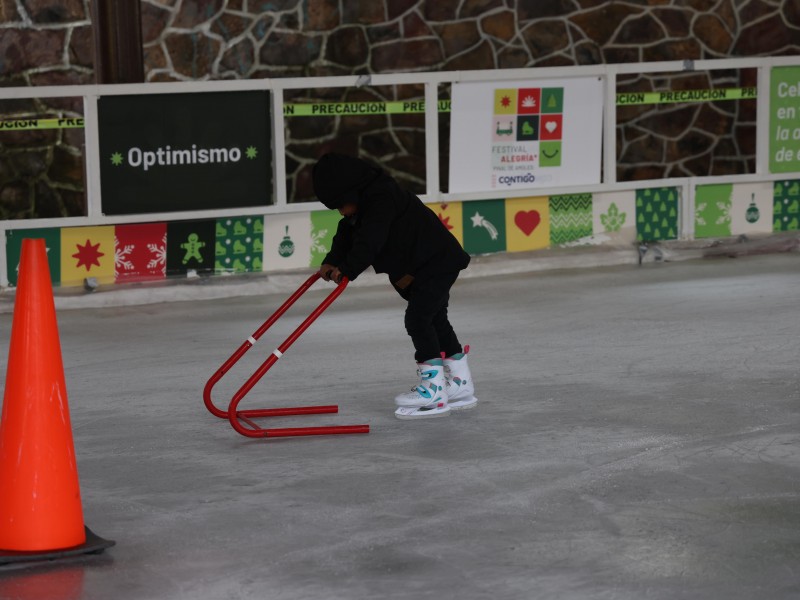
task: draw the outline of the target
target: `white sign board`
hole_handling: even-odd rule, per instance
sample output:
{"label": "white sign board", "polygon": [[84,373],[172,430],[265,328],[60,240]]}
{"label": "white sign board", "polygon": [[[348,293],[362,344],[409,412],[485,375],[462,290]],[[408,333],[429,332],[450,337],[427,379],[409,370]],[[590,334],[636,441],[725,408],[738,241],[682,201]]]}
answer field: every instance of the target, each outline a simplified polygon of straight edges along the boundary
{"label": "white sign board", "polygon": [[478,192],[592,184],[600,183],[602,138],[603,80],[597,77],[567,79],[465,83],[453,83],[452,93],[449,192]]}

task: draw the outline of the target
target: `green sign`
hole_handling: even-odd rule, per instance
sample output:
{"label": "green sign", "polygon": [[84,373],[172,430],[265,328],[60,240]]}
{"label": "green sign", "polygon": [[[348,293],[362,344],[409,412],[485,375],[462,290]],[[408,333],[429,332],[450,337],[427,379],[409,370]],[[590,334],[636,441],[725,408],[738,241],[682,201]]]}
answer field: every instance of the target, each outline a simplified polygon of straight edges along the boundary
{"label": "green sign", "polygon": [[769,153],[769,169],[771,173],[793,172],[800,170],[800,67],[774,67],[771,72],[770,98]]}
{"label": "green sign", "polygon": [[178,94],[149,94],[126,96],[105,96],[98,99],[98,111],[102,212],[106,215],[137,214],[262,206],[270,203],[272,188],[270,125],[268,118],[269,97],[265,91]]}

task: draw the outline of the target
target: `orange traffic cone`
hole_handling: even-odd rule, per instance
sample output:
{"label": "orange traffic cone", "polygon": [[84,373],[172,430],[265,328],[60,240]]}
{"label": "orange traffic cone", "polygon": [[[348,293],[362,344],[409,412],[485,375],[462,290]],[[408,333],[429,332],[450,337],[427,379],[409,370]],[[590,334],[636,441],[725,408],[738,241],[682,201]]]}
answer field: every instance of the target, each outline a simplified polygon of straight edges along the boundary
{"label": "orange traffic cone", "polygon": [[0,429],[0,564],[99,552],[115,543],[98,538],[84,526],[80,492],[55,310],[44,239],[23,239]]}

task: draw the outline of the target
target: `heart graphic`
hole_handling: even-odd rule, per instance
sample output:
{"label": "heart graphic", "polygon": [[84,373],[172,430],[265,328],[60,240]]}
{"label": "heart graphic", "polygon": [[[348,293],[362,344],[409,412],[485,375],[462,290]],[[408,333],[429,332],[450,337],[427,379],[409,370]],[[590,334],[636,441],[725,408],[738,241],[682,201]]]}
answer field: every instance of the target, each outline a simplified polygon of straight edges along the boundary
{"label": "heart graphic", "polygon": [[514,218],[515,225],[527,236],[530,236],[539,224],[541,220],[540,212],[533,210],[530,211],[521,211],[517,213]]}
{"label": "heart graphic", "polygon": [[558,126],[556,122],[554,121],[547,121],[545,125],[545,129],[550,133],[554,132]]}

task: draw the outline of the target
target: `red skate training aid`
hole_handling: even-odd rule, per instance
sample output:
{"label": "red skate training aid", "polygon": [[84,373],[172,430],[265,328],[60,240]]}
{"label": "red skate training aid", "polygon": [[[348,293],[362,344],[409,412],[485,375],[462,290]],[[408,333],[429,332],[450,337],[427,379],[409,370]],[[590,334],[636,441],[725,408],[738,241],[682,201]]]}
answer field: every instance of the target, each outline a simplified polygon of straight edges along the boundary
{"label": "red skate training aid", "polygon": [[211,398],[211,390],[226,373],[289,308],[321,277],[316,273],[304,282],[299,289],[290,296],[279,309],[254,332],[217,371],[207,382],[203,394],[205,405],[212,414],[220,418],[227,418],[238,433],[251,438],[264,438],[340,434],[369,433],[369,425],[356,425],[291,428],[261,428],[252,419],[270,417],[331,413],[338,413],[338,405],[237,410],[239,404],[244,397],[308,327],[315,321],[346,288],[349,281],[345,278],[277,349],[273,351],[263,363],[234,395],[226,412],[215,406]]}

